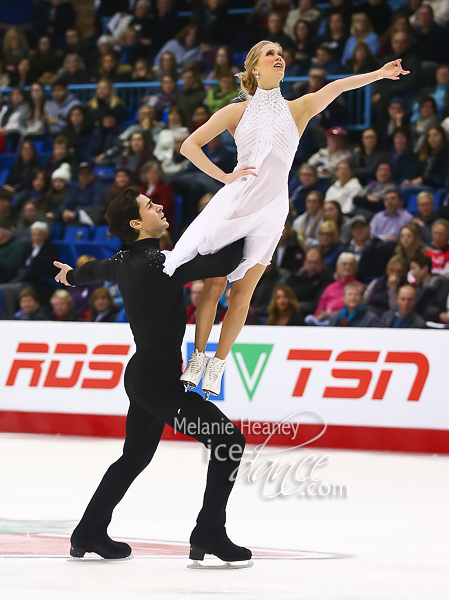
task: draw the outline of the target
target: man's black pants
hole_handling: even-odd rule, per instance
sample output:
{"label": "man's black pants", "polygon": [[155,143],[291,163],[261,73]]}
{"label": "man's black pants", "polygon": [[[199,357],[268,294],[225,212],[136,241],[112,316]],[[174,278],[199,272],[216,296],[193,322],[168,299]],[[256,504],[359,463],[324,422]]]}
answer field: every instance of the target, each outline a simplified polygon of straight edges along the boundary
{"label": "man's black pants", "polygon": [[181,359],[179,351],[154,354],[142,351],[137,352],[128,363],[125,374],[125,388],[130,400],[130,405],[126,422],[126,436],[122,456],[108,468],[74,533],[78,540],[89,543],[105,533],[110,522],[114,508],[119,503],[134,480],[151,462],[160,440],[166,423],[180,431],[187,434],[206,445],[211,451],[203,506],[197,518],[197,532],[207,540],[213,539],[214,532],[218,531],[224,526],[226,518],[226,505],[234,484],[232,476],[239,466],[245,445],[245,438],[241,431],[224,415],[214,403],[205,401],[199,394],[192,392],[185,393],[183,385],[179,382]]}

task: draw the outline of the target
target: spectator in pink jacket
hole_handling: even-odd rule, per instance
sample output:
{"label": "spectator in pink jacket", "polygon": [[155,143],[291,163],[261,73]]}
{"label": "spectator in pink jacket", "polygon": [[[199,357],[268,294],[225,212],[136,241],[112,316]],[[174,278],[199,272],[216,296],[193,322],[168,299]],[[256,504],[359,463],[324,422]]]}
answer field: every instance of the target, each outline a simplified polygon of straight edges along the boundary
{"label": "spectator in pink jacket", "polygon": [[307,325],[327,325],[332,314],[340,310],[344,307],[344,289],[347,284],[356,281],[357,261],[354,254],[347,252],[342,252],[338,258],[336,266],[335,282],[326,287],[319,301],[317,309],[314,315],[308,315],[305,320]]}

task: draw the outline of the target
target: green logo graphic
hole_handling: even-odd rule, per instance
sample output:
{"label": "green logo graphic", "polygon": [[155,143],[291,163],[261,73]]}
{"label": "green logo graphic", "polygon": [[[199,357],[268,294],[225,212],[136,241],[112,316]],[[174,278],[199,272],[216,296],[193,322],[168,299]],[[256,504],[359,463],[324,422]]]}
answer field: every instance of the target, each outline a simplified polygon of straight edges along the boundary
{"label": "green logo graphic", "polygon": [[232,348],[232,352],[238,369],[246,390],[251,401],[257,388],[273,347],[273,344],[235,344]]}

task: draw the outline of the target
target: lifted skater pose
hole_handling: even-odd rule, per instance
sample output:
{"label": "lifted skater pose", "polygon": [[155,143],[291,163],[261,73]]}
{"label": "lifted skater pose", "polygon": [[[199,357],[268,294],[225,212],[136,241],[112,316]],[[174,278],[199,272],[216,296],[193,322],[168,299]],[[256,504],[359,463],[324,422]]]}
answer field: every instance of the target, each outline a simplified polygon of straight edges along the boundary
{"label": "lifted skater pose", "polygon": [[[176,429],[206,444],[211,451],[203,504],[190,538],[190,558],[201,561],[207,552],[225,561],[245,561],[251,559],[251,550],[233,544],[227,536],[225,526],[227,500],[234,484],[233,473],[238,469],[245,446],[245,436],[213,403],[207,402],[197,393],[186,394],[180,380],[182,362],[181,349],[186,323],[186,310],[182,287],[190,281],[202,278],[224,276],[237,267],[242,258],[243,240],[236,242],[211,256],[198,256],[178,269],[172,278],[162,272],[165,257],[159,250],[159,238],[168,225],[163,213],[163,207],[155,204],[135,188],[128,188],[112,201],[107,213],[111,233],[131,245],[131,249],[104,260],[92,261],[75,270],[59,262],[53,263],[61,270],[55,279],[67,285],[83,285],[96,281],[106,281],[118,283],[136,345],[136,352],[129,361],[124,376],[125,389],[130,401],[126,424],[126,436],[122,456],[108,469],[71,538],[71,556],[82,557],[87,552],[94,552],[105,558],[113,559],[126,558],[132,553],[128,544],[113,541],[106,533],[113,511],[135,479],[152,460],[166,423],[173,427],[176,421],[184,424]],[[198,431],[193,436],[189,424]]]}
{"label": "lifted skater pose", "polygon": [[[183,264],[199,254],[204,255],[214,252],[238,239],[245,238],[243,260],[238,267],[227,275],[227,279],[234,282],[215,357],[208,361],[205,349],[215,316],[218,302],[226,286],[226,277],[207,280],[197,311],[195,349],[181,378],[187,387],[196,387],[204,374],[202,389],[208,394],[219,394],[226,358],[245,321],[253,291],[271,258],[281,236],[289,209],[288,176],[300,137],[310,119],[322,111],[343,92],[364,86],[382,78],[396,79],[409,72],[402,69],[401,59],[388,63],[377,71],[336,80],[316,92],[288,102],[282,97],[279,85],[284,75],[285,64],[280,45],[262,40],[250,50],[245,61],[245,72],[239,74],[243,88],[253,96],[251,100],[226,106],[217,112],[182,144],[181,153],[205,173],[226,185],[219,191],[181,237],[172,252],[166,252],[165,272],[171,276]],[[227,174],[209,160],[201,148],[227,128],[235,138],[238,152],[238,163],[233,173]]]}

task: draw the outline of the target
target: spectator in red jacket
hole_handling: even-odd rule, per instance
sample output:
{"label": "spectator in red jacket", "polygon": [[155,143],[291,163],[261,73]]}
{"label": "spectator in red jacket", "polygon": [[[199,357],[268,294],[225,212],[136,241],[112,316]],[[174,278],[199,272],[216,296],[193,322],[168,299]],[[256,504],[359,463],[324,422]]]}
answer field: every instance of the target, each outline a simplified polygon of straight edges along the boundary
{"label": "spectator in red jacket", "polygon": [[144,164],[141,171],[143,187],[141,189],[141,193],[152,199],[155,203],[163,206],[165,216],[169,224],[170,231],[173,232],[175,227],[175,203],[172,188],[170,184],[164,181],[164,175],[162,169],[157,161],[150,161]]}
{"label": "spectator in red jacket", "polygon": [[434,274],[438,274],[449,277],[449,221],[445,219],[437,219],[432,226],[432,248],[424,253],[432,258],[432,271]]}
{"label": "spectator in red jacket", "polygon": [[204,286],[204,281],[202,280],[192,281],[190,288],[191,302],[187,310],[187,324],[196,324],[196,319],[197,309],[199,302]]}

